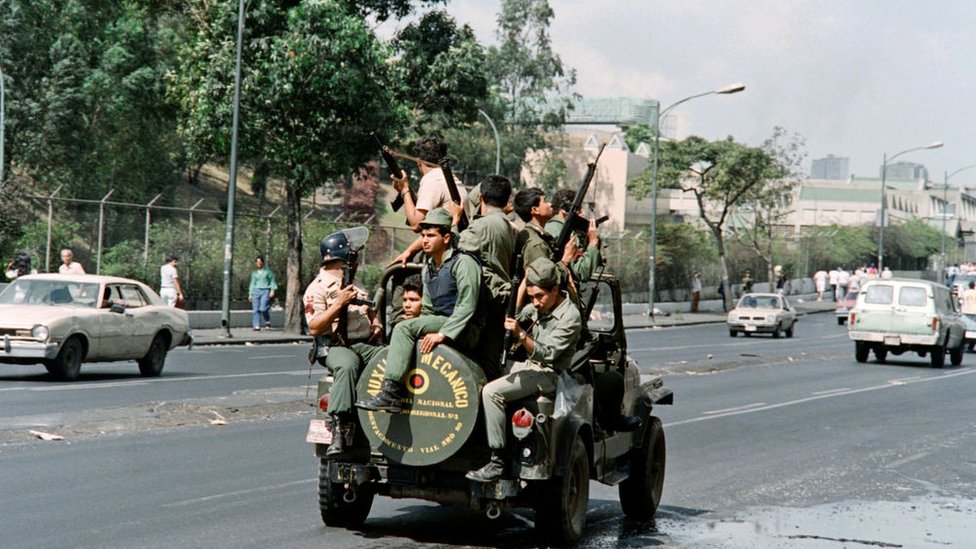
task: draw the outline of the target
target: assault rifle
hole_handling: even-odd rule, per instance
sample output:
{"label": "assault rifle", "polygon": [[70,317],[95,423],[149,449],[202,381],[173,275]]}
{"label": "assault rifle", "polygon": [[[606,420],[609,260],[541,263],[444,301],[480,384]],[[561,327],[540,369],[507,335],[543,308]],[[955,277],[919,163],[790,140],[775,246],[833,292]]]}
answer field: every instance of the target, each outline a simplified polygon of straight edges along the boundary
{"label": "assault rifle", "polygon": [[[395,177],[402,177],[406,174],[400,167],[390,149],[381,142],[374,132],[370,132],[370,134],[376,142],[380,149],[381,154],[391,175]],[[404,204],[403,196],[399,192],[391,203],[391,207],[394,212],[398,211]],[[408,191],[416,204],[416,197],[412,189],[410,189],[408,183]]]}
{"label": "assault rifle", "polygon": [[[521,283],[523,268],[523,256],[519,245],[517,254],[513,263],[513,275],[511,285],[511,291],[507,308],[506,317],[515,317],[519,290]],[[513,331],[506,330],[503,343],[503,348],[499,371],[506,372],[506,364],[513,345]]]}
{"label": "assault rifle", "polygon": [[452,201],[460,207],[461,211],[457,226],[459,233],[468,227],[468,221],[456,182],[449,166],[449,159],[445,157],[439,163]]}
{"label": "assault rifle", "polygon": [[571,208],[567,213],[567,217],[558,237],[552,244],[554,256],[558,260],[562,255],[566,245],[579,224],[584,222],[588,225],[589,221],[579,215],[579,211],[581,210],[583,201],[595,174],[596,167],[600,157],[606,145],[602,143],[597,155],[593,161],[588,164],[587,172],[576,194]]}

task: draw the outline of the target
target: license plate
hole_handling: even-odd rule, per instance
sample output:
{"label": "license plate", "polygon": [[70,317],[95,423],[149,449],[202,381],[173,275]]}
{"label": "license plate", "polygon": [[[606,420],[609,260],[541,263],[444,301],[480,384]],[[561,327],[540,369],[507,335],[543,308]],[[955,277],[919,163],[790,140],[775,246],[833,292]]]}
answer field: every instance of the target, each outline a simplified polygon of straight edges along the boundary
{"label": "license plate", "polygon": [[746,332],[752,332],[756,331],[757,327],[754,325],[746,325],[744,329],[745,329]]}
{"label": "license plate", "polygon": [[306,438],[306,442],[310,443],[327,444],[332,444],[332,434],[325,420],[319,419],[312,419],[310,422],[308,432]]}
{"label": "license plate", "polygon": [[884,344],[890,346],[896,346],[900,345],[900,336],[885,336],[884,340]]}

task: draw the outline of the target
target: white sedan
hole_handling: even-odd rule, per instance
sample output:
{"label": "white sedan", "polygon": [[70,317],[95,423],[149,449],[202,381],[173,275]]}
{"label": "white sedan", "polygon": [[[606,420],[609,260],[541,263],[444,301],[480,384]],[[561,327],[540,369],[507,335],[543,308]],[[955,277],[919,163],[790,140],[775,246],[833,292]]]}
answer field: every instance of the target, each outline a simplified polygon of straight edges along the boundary
{"label": "white sedan", "polygon": [[192,338],[187,313],[182,310],[165,306],[159,296],[143,283],[125,278],[91,275],[40,274],[19,277],[0,292],[0,363],[25,364],[42,363],[51,374],[62,379],[77,380],[83,362],[137,360],[141,375],[149,377],[160,376],[167,352],[176,346],[189,344]]}
{"label": "white sedan", "polygon": [[779,338],[781,333],[785,333],[786,337],[793,337],[797,316],[796,312],[790,305],[786,297],[773,293],[752,293],[742,296],[733,310],[729,312],[727,319],[730,337],[736,337],[739,332],[749,335],[753,333],[771,333],[774,338]]}

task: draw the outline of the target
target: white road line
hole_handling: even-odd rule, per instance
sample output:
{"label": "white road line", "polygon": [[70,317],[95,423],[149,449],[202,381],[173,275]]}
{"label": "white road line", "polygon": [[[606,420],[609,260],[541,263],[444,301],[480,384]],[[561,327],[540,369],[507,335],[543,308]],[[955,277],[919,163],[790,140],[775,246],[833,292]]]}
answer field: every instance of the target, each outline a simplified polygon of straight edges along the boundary
{"label": "white road line", "polygon": [[213,495],[170,503],[162,504],[161,507],[181,507],[223,498],[277,490],[283,488],[317,482],[317,479],[306,479],[255,488],[236,491]]}
{"label": "white road line", "polygon": [[220,379],[279,376],[308,376],[308,369],[295,371],[269,372],[262,372],[235,374],[212,375],[208,376],[158,378],[150,380],[138,379],[129,381],[109,382],[101,383],[97,382],[84,384],[75,383],[41,387],[17,387],[1,388],[0,392],[26,391],[30,392],[63,391],[97,389],[111,388],[121,386],[127,386],[164,383],[199,382]]}
{"label": "white road line", "polygon": [[296,355],[268,355],[266,356],[260,356],[248,357],[249,360],[276,359],[277,358],[301,358]]}
{"label": "white road line", "polygon": [[926,457],[930,455],[930,452],[923,452],[910,456],[904,458],[888,464],[883,467],[890,469],[895,469],[901,466]]}
{"label": "white road line", "polygon": [[721,414],[729,412],[744,410],[757,407],[766,406],[766,403],[762,402],[757,403],[749,404],[737,407],[718,410],[701,412],[706,415],[717,414]]}
{"label": "white road line", "polygon": [[821,391],[814,392],[810,393],[813,395],[830,395],[830,394],[846,392],[852,389],[845,387],[844,388],[840,388]]}
{"label": "white road line", "polygon": [[948,374],[922,378],[916,378],[896,384],[888,383],[840,392],[817,395],[765,406],[698,417],[666,423],[664,427],[669,427],[706,421],[724,417],[771,410],[797,405],[819,400],[900,387],[907,385],[943,380],[976,373],[976,369],[969,369]]}
{"label": "white road line", "polygon": [[[719,344],[713,343],[698,345],[691,345],[660,347],[636,348],[628,348],[628,352],[632,353],[637,352],[666,351],[681,350],[701,348],[713,349],[727,347],[736,347],[755,346],[758,340],[745,341],[744,340],[737,343],[721,343]],[[836,334],[834,335],[822,336],[814,338],[804,338],[803,341],[817,340],[822,339],[836,339],[842,337],[846,339],[848,334]]]}

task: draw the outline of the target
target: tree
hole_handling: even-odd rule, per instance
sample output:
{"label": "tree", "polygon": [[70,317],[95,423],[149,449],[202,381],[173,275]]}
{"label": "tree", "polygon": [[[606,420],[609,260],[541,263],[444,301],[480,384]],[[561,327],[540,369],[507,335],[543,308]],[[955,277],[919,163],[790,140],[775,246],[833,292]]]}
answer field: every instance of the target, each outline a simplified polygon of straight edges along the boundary
{"label": "tree", "polygon": [[[701,219],[712,233],[721,266],[721,278],[725,288],[729,288],[729,273],[726,259],[725,230],[731,215],[739,205],[750,198],[771,179],[779,178],[781,170],[766,151],[737,143],[730,137],[724,140],[711,142],[696,136],[692,136],[682,141],[661,143],[659,181],[662,188],[674,188],[690,193],[695,197]],[[631,190],[640,198],[650,190],[652,174],[648,171],[628,183]],[[732,291],[725,291],[726,308],[731,308]]]}
{"label": "tree", "polygon": [[[375,146],[367,137],[371,130],[389,136],[403,126],[405,112],[396,108],[392,91],[395,87],[388,61],[388,52],[361,18],[345,2],[327,1],[255,2],[249,7],[243,59],[239,155],[244,161],[263,161],[270,174],[285,180],[287,226],[286,331],[297,332],[300,326],[302,277],[302,245],[301,198],[325,182],[343,178],[375,156]],[[238,1],[225,0],[205,5],[195,39],[181,49],[179,66],[170,77],[171,98],[180,106],[180,133],[191,143],[195,153],[226,157],[229,151],[233,65]]]}

